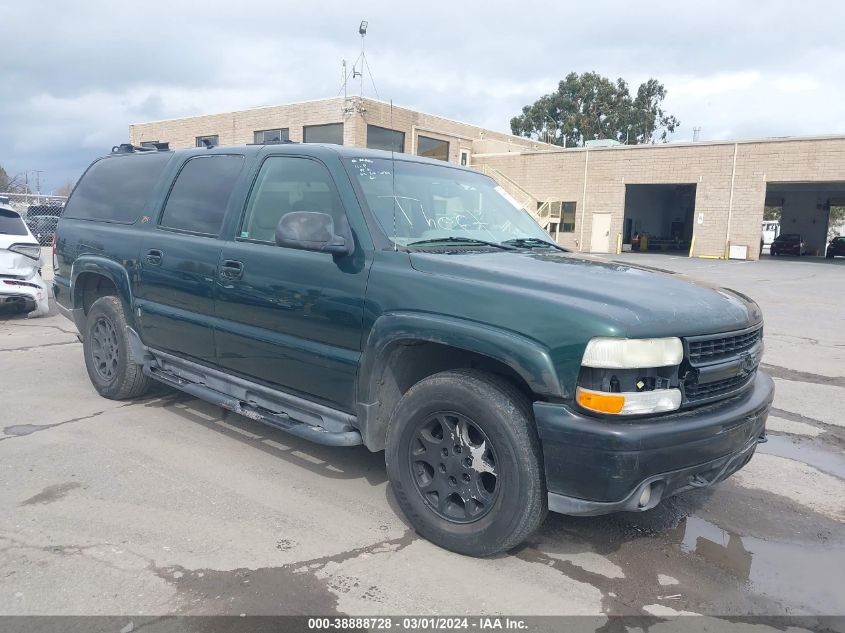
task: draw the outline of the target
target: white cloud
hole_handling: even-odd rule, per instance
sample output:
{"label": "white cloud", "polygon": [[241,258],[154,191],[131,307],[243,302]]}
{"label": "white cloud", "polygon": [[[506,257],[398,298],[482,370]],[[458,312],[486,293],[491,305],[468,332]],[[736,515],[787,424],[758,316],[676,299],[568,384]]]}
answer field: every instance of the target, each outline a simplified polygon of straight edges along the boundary
{"label": "white cloud", "polygon": [[[4,25],[0,75],[0,163],[11,172],[42,168],[51,187],[79,174],[91,159],[127,137],[128,123],[334,96],[340,85],[340,59],[354,60],[359,50],[358,21],[368,19],[367,53],[380,96],[395,103],[505,131],[522,106],[551,91],[568,72],[594,70],[612,78],[625,77],[633,87],[650,76],[661,80],[669,91],[665,109],[682,120],[675,138],[690,139],[693,126],[702,126],[704,139],[845,132],[845,85],[845,53],[838,44],[845,11],[843,3],[772,0],[763,12],[753,3],[713,0],[705,6],[668,0],[653,0],[646,10],[623,0],[597,0],[591,4],[493,0],[483,4],[430,0],[424,7],[392,0],[375,0],[362,3],[260,0],[148,0],[144,3],[89,0],[82,4],[31,0],[0,5],[0,24]],[[789,37],[778,37],[788,23]]]}

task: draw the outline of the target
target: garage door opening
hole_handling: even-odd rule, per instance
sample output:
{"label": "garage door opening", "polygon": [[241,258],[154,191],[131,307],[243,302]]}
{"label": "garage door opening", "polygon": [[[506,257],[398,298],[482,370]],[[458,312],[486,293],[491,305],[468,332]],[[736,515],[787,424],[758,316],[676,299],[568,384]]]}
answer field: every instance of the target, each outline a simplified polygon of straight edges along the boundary
{"label": "garage door opening", "polygon": [[688,253],[693,235],[696,184],[636,184],[626,186],[624,218],[622,239],[624,251],[645,252]]}
{"label": "garage door opening", "polygon": [[[793,239],[795,243],[801,244],[802,256],[824,256],[828,244],[834,237],[845,234],[845,181],[838,182],[794,183],[767,183],[763,225],[761,229],[761,250],[764,255],[771,255],[771,245],[777,236],[799,236]],[[794,254],[794,250],[787,249],[789,254]]]}

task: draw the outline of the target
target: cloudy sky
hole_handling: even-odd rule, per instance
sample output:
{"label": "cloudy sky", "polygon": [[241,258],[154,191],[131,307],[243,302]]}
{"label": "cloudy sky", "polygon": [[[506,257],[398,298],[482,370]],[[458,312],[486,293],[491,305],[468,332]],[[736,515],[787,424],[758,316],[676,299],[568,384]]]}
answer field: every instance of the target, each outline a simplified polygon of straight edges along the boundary
{"label": "cloudy sky", "polygon": [[[702,127],[701,139],[845,133],[845,48],[841,39],[845,2],[743,0],[696,2],[482,0],[353,2],[266,0],[215,1],[149,0],[5,1],[0,6],[0,163],[11,175],[28,170],[42,170],[42,190],[48,191],[77,176],[91,160],[127,137],[129,123],[338,95],[341,58],[353,60],[359,52],[358,22],[368,19],[367,55],[379,95],[401,105],[509,132],[509,119],[524,105],[555,89],[557,81],[570,72],[596,71],[613,78],[623,77],[633,86],[653,75],[669,89],[665,107],[682,121],[673,140],[691,140],[694,126]],[[364,94],[375,96],[368,84]]]}

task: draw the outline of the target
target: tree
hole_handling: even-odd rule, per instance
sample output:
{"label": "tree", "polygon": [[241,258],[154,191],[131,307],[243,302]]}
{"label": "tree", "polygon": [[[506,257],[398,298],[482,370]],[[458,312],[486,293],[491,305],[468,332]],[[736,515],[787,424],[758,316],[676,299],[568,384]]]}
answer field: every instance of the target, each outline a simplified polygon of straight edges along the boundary
{"label": "tree", "polygon": [[68,180],[55,190],[54,194],[59,196],[63,196],[65,197],[69,196],[72,191],[75,184],[74,180]]}
{"label": "tree", "polygon": [[25,185],[24,178],[19,174],[13,177],[10,177],[4,168],[0,165],[0,192],[17,193],[24,193],[26,188]]}
{"label": "tree", "polygon": [[845,229],[845,206],[831,206],[829,210],[828,231],[828,238],[829,240],[841,234],[843,229]]}
{"label": "tree", "polygon": [[522,114],[510,119],[513,134],[535,138],[559,145],[570,146],[583,146],[585,141],[596,139],[612,139],[622,143],[635,144],[665,142],[680,124],[678,119],[663,110],[662,103],[667,93],[664,85],[652,78],[639,86],[635,97],[631,96],[627,82],[621,78],[613,81],[594,72],[580,74],[572,72],[559,82],[557,91],[540,97],[535,103],[523,107]]}
{"label": "tree", "polygon": [[772,206],[766,205],[768,206],[764,206],[764,215],[763,217],[764,221],[779,221],[781,220],[783,208],[782,205],[776,205]]}

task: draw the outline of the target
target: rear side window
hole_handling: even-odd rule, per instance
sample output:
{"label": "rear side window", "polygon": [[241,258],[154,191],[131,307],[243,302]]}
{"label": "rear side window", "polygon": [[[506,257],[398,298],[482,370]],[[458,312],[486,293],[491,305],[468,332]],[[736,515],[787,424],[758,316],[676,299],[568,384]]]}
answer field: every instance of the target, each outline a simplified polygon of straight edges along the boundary
{"label": "rear side window", "polygon": [[76,187],[67,204],[63,216],[69,218],[95,220],[132,224],[142,213],[150,195],[172,154],[168,153],[150,153],[148,154],[108,157],[97,161],[89,168]]}
{"label": "rear side window", "polygon": [[0,208],[0,234],[21,236],[23,235],[27,235],[26,227],[19,214],[13,211]]}
{"label": "rear side window", "polygon": [[209,235],[219,235],[228,203],[244,163],[244,157],[239,155],[213,155],[192,158],[183,166],[168,197],[160,222],[160,226],[178,230]]}

